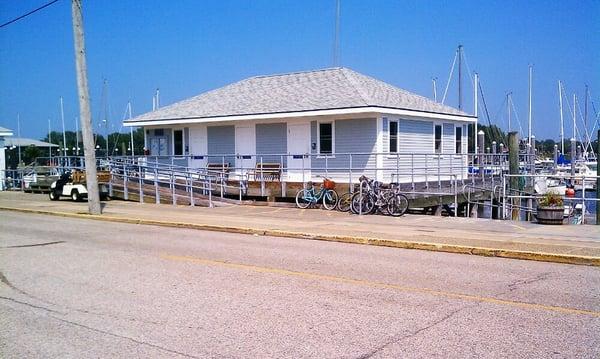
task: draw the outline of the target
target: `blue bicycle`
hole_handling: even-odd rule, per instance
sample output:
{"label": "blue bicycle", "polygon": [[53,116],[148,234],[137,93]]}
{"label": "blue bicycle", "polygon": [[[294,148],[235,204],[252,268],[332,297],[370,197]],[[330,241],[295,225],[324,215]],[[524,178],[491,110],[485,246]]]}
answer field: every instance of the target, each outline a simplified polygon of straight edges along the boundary
{"label": "blue bicycle", "polygon": [[315,190],[315,186],[312,182],[308,182],[308,187],[297,192],[296,199],[296,203],[299,208],[305,209],[312,205],[322,202],[324,208],[328,210],[333,210],[336,206],[339,198],[337,192],[334,190],[335,186],[335,182],[325,177],[318,190]]}

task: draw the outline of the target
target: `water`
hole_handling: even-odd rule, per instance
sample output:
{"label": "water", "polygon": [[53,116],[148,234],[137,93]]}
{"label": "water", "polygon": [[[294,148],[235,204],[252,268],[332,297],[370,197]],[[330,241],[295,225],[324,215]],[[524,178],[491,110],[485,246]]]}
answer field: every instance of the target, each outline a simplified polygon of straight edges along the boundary
{"label": "water", "polygon": [[[585,200],[586,214],[586,222],[591,224],[590,219],[595,223],[595,216],[598,205],[598,202],[593,200]],[[596,198],[596,191],[586,190],[585,198],[594,199]],[[573,205],[578,203],[582,203],[581,199],[577,200],[569,200],[565,200],[565,204],[571,204]],[[582,191],[576,191],[575,196],[581,198],[582,196]]]}
{"label": "water", "polygon": [[[585,201],[586,211],[585,223],[590,224],[595,224],[596,213],[596,209],[599,202],[592,200],[596,198],[596,191],[586,190],[585,194],[585,198],[590,199]],[[576,191],[575,196],[572,198],[565,197],[564,204],[569,205],[573,207],[577,204],[583,203],[581,198],[584,191],[580,191]],[[491,218],[491,208],[488,201],[486,206],[483,207],[483,212],[479,215],[483,218]],[[522,210],[521,213],[521,220],[526,221],[526,211]],[[527,204],[524,200],[523,205]]]}

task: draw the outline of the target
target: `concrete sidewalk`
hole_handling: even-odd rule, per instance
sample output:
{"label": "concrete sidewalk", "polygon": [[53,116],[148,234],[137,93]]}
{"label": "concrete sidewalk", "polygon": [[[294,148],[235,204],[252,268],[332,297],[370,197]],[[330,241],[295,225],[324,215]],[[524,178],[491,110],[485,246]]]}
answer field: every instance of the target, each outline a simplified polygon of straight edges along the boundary
{"label": "concrete sidewalk", "polygon": [[53,202],[45,195],[10,192],[0,192],[0,209],[114,221],[264,235],[305,238],[377,245],[503,257],[600,266],[600,226],[584,225],[544,226],[532,223],[478,219],[408,215],[398,218],[383,216],[360,216],[334,211],[256,206],[234,206],[211,208],[147,204],[119,201],[105,202],[102,219],[87,215],[87,203],[64,200]]}

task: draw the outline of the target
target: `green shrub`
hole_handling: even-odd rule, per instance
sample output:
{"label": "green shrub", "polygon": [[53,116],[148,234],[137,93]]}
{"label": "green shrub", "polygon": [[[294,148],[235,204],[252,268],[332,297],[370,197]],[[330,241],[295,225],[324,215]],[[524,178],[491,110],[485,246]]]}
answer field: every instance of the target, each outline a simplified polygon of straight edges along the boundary
{"label": "green shrub", "polygon": [[552,191],[548,191],[539,201],[538,203],[540,207],[562,207],[563,205],[563,200],[561,196],[561,195],[556,192]]}

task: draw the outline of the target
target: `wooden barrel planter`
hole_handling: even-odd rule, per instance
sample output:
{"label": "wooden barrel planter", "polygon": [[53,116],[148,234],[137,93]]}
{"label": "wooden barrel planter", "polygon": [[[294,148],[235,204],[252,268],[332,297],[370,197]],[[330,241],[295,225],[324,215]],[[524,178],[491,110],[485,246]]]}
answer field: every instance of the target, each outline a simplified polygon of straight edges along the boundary
{"label": "wooden barrel planter", "polygon": [[564,207],[537,207],[537,219],[538,223],[542,224],[555,225],[562,225],[563,223]]}

